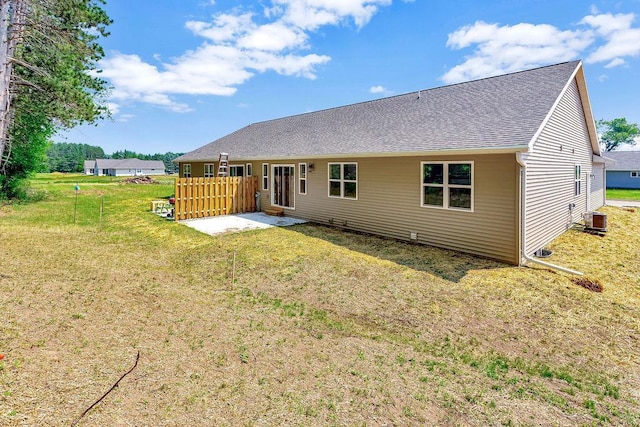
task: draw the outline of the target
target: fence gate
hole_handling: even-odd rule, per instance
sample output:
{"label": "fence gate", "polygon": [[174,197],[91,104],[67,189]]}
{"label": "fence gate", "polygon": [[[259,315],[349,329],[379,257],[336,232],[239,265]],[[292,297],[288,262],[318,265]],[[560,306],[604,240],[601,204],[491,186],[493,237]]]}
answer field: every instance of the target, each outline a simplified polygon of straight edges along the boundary
{"label": "fence gate", "polygon": [[175,180],[175,197],[174,216],[175,220],[182,220],[240,213],[256,212],[256,201],[255,196],[258,189],[258,177],[216,177],[214,178],[179,178]]}

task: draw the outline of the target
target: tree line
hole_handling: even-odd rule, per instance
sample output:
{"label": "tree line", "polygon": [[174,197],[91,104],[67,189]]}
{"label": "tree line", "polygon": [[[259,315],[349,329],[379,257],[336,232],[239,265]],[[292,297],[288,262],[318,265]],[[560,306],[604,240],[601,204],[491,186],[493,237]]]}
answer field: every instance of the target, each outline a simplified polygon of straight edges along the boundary
{"label": "tree line", "polygon": [[151,154],[142,154],[127,150],[117,151],[110,155],[105,154],[101,147],[86,144],[66,143],[54,143],[49,146],[46,152],[46,161],[42,163],[38,171],[43,172],[82,172],[84,168],[84,161],[98,159],[124,159],[135,158],[143,160],[162,160],[165,166],[165,170],[169,173],[173,173],[177,172],[177,166],[171,161],[184,153],[176,153],[172,152]]}
{"label": "tree line", "polygon": [[93,123],[102,118],[110,116],[106,105],[107,83],[97,75],[97,63],[105,55],[99,41],[108,35],[107,27],[113,22],[102,8],[106,0],[0,0],[0,197],[26,197],[26,186],[28,177],[42,166],[51,137],[59,130],[71,128],[84,123]]}

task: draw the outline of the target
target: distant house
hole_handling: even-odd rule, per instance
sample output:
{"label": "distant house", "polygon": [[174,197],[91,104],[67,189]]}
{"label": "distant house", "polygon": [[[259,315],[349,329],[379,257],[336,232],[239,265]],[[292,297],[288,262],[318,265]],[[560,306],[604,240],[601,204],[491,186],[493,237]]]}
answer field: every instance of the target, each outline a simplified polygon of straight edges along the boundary
{"label": "distant house", "polygon": [[163,162],[159,160],[143,160],[132,158],[134,159],[106,159],[86,160],[84,163],[84,171],[85,175],[105,176],[130,176],[153,175],[165,175],[165,166]]}
{"label": "distant house", "polygon": [[616,162],[606,167],[606,187],[609,188],[636,189],[640,189],[640,152],[636,151],[614,151],[603,154],[608,158]]}
{"label": "distant house", "polygon": [[519,265],[565,231],[586,212],[600,208],[605,202],[604,169],[581,61],[573,61],[530,70],[252,124],[177,158],[181,177],[214,177],[220,152],[229,153],[229,175],[259,175],[261,209],[282,208],[285,215],[325,224],[476,254]]}
{"label": "distant house", "polygon": [[85,175],[95,175],[95,160],[85,160],[84,163],[84,171]]}

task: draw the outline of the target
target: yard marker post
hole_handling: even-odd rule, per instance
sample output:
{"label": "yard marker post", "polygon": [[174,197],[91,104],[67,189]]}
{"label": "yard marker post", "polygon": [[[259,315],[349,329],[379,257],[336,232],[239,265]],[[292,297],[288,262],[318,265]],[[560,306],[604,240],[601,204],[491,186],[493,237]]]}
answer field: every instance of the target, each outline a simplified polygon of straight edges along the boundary
{"label": "yard marker post", "polygon": [[102,195],[101,202],[100,210],[99,223],[99,227],[101,230],[102,224],[102,220],[104,208],[104,195]]}
{"label": "yard marker post", "polygon": [[231,286],[233,289],[233,287],[235,280],[235,276],[236,258],[236,253],[234,250],[233,254],[232,273],[231,280]]}
{"label": "yard marker post", "polygon": [[74,188],[75,192],[75,196],[74,211],[74,225],[76,222],[76,215],[77,209],[78,193],[80,188],[78,184],[76,184]]}

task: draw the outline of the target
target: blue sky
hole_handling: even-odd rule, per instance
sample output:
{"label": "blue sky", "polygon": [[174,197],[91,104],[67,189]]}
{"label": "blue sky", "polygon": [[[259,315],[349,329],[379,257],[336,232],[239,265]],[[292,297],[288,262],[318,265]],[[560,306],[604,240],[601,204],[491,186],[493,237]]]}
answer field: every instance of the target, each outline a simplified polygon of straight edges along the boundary
{"label": "blue sky", "polygon": [[640,124],[640,0],[491,0],[270,0],[250,1],[228,0],[107,0],[106,11],[114,21],[110,36],[101,42],[107,54],[98,66],[113,89],[107,100],[114,117],[95,126],[83,126],[56,136],[56,142],[85,143],[102,147],[106,153],[127,149],[142,153],[187,152],[251,123],[545,65],[582,58],[595,119],[623,117]]}

